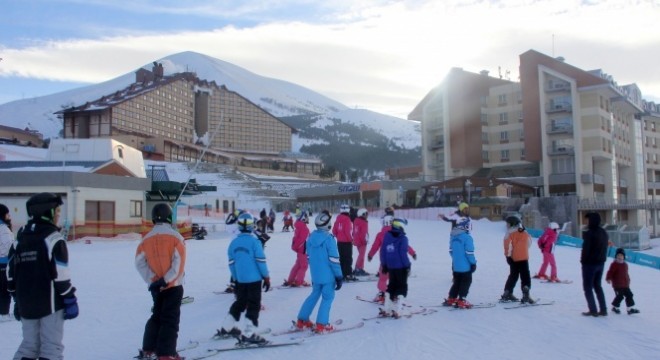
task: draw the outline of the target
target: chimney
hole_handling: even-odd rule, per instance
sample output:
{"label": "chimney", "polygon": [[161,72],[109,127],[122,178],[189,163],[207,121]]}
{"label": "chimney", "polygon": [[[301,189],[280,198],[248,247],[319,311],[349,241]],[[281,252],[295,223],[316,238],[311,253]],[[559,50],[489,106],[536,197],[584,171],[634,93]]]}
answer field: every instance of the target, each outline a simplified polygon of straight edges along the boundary
{"label": "chimney", "polygon": [[154,65],[152,70],[155,79],[159,79],[163,78],[164,74],[163,66],[162,63],[159,63],[153,62],[153,66]]}

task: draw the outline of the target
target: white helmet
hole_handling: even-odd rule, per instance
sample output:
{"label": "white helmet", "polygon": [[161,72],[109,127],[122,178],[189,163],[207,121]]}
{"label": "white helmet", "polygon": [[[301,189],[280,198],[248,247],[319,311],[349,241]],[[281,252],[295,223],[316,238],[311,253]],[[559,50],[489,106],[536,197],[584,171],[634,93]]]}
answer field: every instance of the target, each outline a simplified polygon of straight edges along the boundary
{"label": "white helmet", "polygon": [[554,222],[552,222],[549,224],[549,228],[554,230],[558,230],[559,228],[559,227],[558,223]]}
{"label": "white helmet", "polygon": [[340,207],[340,213],[348,213],[350,212],[350,208],[349,205],[345,204],[342,204]]}
{"label": "white helmet", "polygon": [[367,216],[368,214],[368,213],[367,209],[363,208],[360,208],[357,212],[357,216],[360,217]]}
{"label": "white helmet", "polygon": [[385,215],[382,219],[382,226],[391,226],[393,218],[393,216],[389,215]]}

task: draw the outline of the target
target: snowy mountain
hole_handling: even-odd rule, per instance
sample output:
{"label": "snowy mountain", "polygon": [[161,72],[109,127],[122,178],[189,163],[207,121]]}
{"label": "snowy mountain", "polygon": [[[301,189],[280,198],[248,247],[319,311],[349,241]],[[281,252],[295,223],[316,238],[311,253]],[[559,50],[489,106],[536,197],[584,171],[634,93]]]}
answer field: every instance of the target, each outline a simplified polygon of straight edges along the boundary
{"label": "snowy mountain", "polygon": [[[181,52],[156,61],[164,66],[166,75],[186,71],[195,72],[200,79],[211,80],[240,94],[278,118],[305,115],[314,117],[314,121],[303,125],[319,127],[328,119],[337,119],[341,122],[351,123],[359,127],[363,125],[391,140],[397,145],[407,149],[414,149],[421,145],[420,129],[417,123],[365,110],[350,109],[338,102],[304,87],[286,81],[260,76],[238,66],[196,52]],[[15,101],[0,105],[0,124],[25,129],[39,130],[46,138],[58,137],[62,127],[61,122],[53,113],[65,107],[82,104],[124,88],[134,82],[136,76],[132,72],[104,82],[50,95]],[[297,151],[304,145],[314,142],[314,139],[295,138],[293,151]],[[152,63],[141,66],[151,71]]]}

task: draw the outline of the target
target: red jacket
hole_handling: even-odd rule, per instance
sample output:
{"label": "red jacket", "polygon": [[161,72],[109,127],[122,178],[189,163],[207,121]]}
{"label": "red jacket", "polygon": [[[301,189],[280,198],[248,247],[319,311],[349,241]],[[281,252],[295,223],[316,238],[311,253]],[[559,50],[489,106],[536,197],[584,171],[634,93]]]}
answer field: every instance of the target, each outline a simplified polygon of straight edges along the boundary
{"label": "red jacket", "polygon": [[629,288],[630,284],[630,279],[628,271],[628,265],[625,261],[621,263],[613,261],[610,266],[608,271],[606,275],[606,280],[611,281],[613,288]]}
{"label": "red jacket", "polygon": [[368,221],[361,217],[355,219],[353,226],[353,244],[358,247],[362,246],[366,246],[368,241]]}
{"label": "red jacket", "polygon": [[297,253],[301,254],[305,254],[305,243],[308,237],[310,232],[308,228],[306,223],[298,219],[294,224],[294,232],[292,242],[292,250]]}
{"label": "red jacket", "polygon": [[552,253],[553,249],[558,237],[558,233],[554,230],[550,228],[547,228],[538,240],[538,245],[542,252],[543,253]]}
{"label": "red jacket", "polygon": [[336,238],[338,242],[348,242],[352,243],[352,237],[353,225],[348,214],[344,213],[340,213],[337,218],[332,228],[332,233]]}

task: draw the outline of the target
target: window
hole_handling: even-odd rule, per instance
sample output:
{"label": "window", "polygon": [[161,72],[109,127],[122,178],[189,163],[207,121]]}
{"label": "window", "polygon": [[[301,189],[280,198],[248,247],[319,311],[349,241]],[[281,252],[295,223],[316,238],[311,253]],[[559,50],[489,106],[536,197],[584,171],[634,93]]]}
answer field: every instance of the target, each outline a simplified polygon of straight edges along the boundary
{"label": "window", "polygon": [[500,134],[500,140],[503,141],[507,141],[508,139],[508,132],[504,131],[503,130]]}
{"label": "window", "polygon": [[506,105],[507,103],[507,98],[506,94],[500,94],[498,97],[498,105]]}
{"label": "window", "polygon": [[142,217],[142,201],[132,200],[130,202],[129,216],[132,217]]}
{"label": "window", "polygon": [[484,161],[488,161],[489,159],[489,155],[488,151],[482,151],[482,160]]}
{"label": "window", "polygon": [[509,158],[509,150],[501,150],[501,160],[508,160]]}
{"label": "window", "polygon": [[500,113],[499,116],[499,120],[500,124],[504,124],[508,123],[508,113]]}

